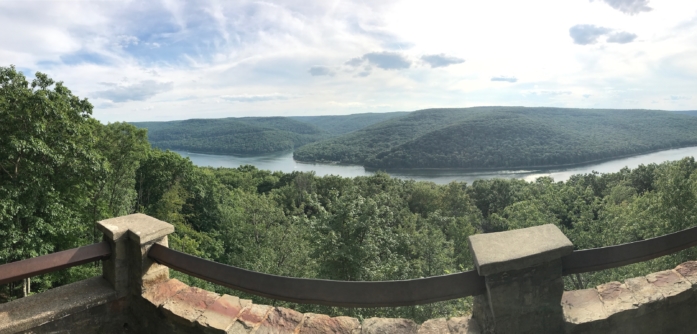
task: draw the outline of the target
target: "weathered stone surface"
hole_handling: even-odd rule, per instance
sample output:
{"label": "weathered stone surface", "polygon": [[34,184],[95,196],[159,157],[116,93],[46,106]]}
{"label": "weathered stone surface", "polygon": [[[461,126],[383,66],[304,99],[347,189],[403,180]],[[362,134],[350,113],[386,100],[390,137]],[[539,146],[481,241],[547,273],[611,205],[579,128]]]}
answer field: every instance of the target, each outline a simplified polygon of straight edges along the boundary
{"label": "weathered stone surface", "polygon": [[248,333],[259,327],[261,323],[265,320],[267,316],[273,308],[270,306],[253,304],[245,307],[238,317],[236,322],[232,326],[229,331],[229,333]]}
{"label": "weathered stone surface", "polygon": [[181,290],[167,301],[162,307],[163,312],[167,317],[173,321],[190,327],[194,326],[196,321],[202,313],[221,296],[214,293],[194,287],[189,287]]}
{"label": "weathered stone surface", "polygon": [[478,272],[481,276],[487,276],[492,274],[532,267],[561,257],[570,254],[573,249],[573,244],[553,223],[539,226],[508,231],[473,235],[468,238]]}
{"label": "weathered stone surface", "polygon": [[474,297],[473,316],[481,327],[482,331],[486,333],[494,331],[505,333],[509,332],[532,333],[538,332],[544,328],[548,328],[552,331],[562,331],[564,317],[560,302],[563,292],[563,283],[561,275],[561,260],[557,259],[533,267],[488,275],[485,279],[488,294]]}
{"label": "weathered stone surface", "polygon": [[602,301],[606,316],[611,316],[614,314],[630,310],[637,309],[637,306],[632,293],[625,284],[618,282],[610,282],[597,287],[597,290],[601,301]]}
{"label": "weathered stone surface", "polygon": [[681,275],[693,285],[693,289],[697,289],[697,261],[689,261],[678,265],[674,270]]}
{"label": "weathered stone surface", "polygon": [[466,316],[464,317],[455,317],[448,319],[447,324],[449,330],[451,334],[481,334],[480,328],[475,319],[471,318],[471,316]]}
{"label": "weathered stone surface", "polygon": [[159,307],[163,305],[166,301],[188,286],[176,279],[171,279],[167,281],[150,287],[146,291],[142,296],[146,300],[153,304],[154,306]]}
{"label": "weathered stone surface", "polygon": [[601,320],[606,318],[605,310],[602,302],[596,289],[586,289],[582,290],[566,291],[563,294],[561,303],[563,308],[565,321],[573,324],[577,324],[591,322]]}
{"label": "weathered stone surface", "polygon": [[132,232],[130,238],[141,244],[154,240],[174,232],[174,227],[170,224],[143,214],[138,213],[109,219],[98,222],[97,227],[104,233],[106,237],[112,240],[117,240],[125,236],[130,229]]}
{"label": "weathered stone surface", "polygon": [[440,318],[436,319],[432,319],[425,322],[418,328],[417,333],[420,334],[446,334],[450,333],[447,322],[445,318]]}
{"label": "weathered stone surface", "polygon": [[297,333],[308,334],[333,333],[350,334],[360,333],[360,323],[357,319],[349,317],[336,317],[332,318],[327,315],[308,313],[304,315],[303,321]]}
{"label": "weathered stone surface", "polygon": [[262,334],[289,334],[294,333],[295,329],[299,326],[303,319],[303,314],[294,310],[280,307],[277,307],[271,310],[265,320],[261,324],[255,333]]}
{"label": "weathered stone surface", "polygon": [[658,291],[655,286],[649,283],[645,277],[636,277],[634,278],[626,279],[625,283],[627,287],[633,294],[634,299],[638,308],[639,315],[642,315],[659,307],[659,302],[664,300],[664,296]]}
{"label": "weathered stone surface", "polygon": [[691,291],[692,284],[684,279],[674,270],[667,270],[659,272],[653,273],[646,276],[648,283],[654,286],[658,292],[660,292],[669,303],[675,303],[684,301],[691,296]]}
{"label": "weathered stone surface", "polygon": [[206,330],[206,332],[213,332],[226,333],[235,322],[238,316],[243,310],[245,306],[252,305],[248,300],[241,300],[235,296],[223,295],[210,305],[206,309],[197,320],[198,324]]}
{"label": "weathered stone surface", "polygon": [[362,334],[380,334],[403,333],[417,334],[418,327],[412,320],[397,318],[369,318],[364,321],[362,325]]}
{"label": "weathered stone surface", "polygon": [[104,304],[115,299],[117,294],[106,280],[100,277],[95,277],[49,290],[45,292],[5,303],[0,305],[0,334],[20,332],[83,310]]}

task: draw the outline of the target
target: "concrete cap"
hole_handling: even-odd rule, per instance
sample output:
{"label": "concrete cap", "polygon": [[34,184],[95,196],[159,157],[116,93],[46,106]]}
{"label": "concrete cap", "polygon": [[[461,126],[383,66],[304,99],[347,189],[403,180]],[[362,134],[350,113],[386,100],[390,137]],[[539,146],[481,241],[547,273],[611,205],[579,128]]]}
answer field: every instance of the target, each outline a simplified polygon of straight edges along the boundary
{"label": "concrete cap", "polygon": [[127,231],[131,230],[130,238],[142,244],[165,236],[174,232],[173,225],[141,213],[128,215],[104,220],[97,223],[98,228],[109,238],[113,240],[117,240],[125,236]]}
{"label": "concrete cap", "polygon": [[521,229],[494,233],[480,234],[469,236],[469,242],[474,258],[475,265],[480,276],[485,276],[502,272],[522,269],[535,266],[553,260],[557,259],[569,254],[573,251],[573,243],[553,224],[544,225]]}

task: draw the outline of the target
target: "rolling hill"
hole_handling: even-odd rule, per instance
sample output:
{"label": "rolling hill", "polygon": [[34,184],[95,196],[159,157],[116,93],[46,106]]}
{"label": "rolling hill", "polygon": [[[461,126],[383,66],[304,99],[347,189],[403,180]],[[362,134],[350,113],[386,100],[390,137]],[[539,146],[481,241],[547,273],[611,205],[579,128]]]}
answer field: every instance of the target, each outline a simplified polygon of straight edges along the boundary
{"label": "rolling hill", "polygon": [[569,165],[684,146],[697,145],[697,118],[664,111],[646,110],[613,110],[510,107],[478,107],[459,109],[430,109],[413,112],[407,115],[382,122],[352,133],[307,145],[295,151],[294,158],[301,161],[316,161],[358,164],[368,167],[389,169],[406,168],[462,168],[471,169],[535,167]]}
{"label": "rolling hill", "polygon": [[372,113],[334,116],[259,117],[230,118],[216,119],[195,119],[165,122],[133,122],[135,126],[148,129],[149,140],[153,146],[165,149],[182,150],[192,152],[222,154],[260,154],[292,150],[309,143],[351,132],[382,121],[409,114],[405,112],[396,112],[392,113]]}

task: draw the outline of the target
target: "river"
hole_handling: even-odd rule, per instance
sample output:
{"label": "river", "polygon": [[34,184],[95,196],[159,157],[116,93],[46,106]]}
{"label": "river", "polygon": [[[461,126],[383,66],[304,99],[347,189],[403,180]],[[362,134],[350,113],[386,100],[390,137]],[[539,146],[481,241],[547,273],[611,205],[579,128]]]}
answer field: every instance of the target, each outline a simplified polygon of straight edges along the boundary
{"label": "river", "polygon": [[[674,149],[575,167],[543,170],[509,170],[477,172],[452,170],[413,170],[387,171],[391,176],[399,178],[434,182],[438,184],[446,184],[453,181],[472,183],[476,179],[506,178],[515,178],[533,181],[538,177],[547,176],[551,177],[556,181],[567,181],[571,175],[588,173],[595,171],[602,173],[618,172],[623,167],[635,168],[641,164],[659,163],[677,160],[690,156],[697,156],[697,147],[689,147],[685,148]],[[233,168],[249,164],[263,170],[290,172],[295,171],[314,171],[318,176],[333,175],[351,177],[371,175],[375,172],[365,170],[363,166],[303,163],[293,160],[291,152],[287,152],[253,156],[214,155],[174,151],[185,157],[189,157],[194,164],[200,166],[223,167]]]}

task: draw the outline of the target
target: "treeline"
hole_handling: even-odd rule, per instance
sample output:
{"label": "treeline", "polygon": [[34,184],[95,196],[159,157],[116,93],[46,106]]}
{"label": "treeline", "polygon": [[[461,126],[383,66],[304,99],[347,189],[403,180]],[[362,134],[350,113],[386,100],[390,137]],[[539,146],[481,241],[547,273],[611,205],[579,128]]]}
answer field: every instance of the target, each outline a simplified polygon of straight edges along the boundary
{"label": "treeline", "polygon": [[697,118],[661,111],[635,110],[596,110],[545,108],[502,107],[480,107],[463,109],[433,109],[414,112],[406,116],[383,122],[357,132],[305,146],[295,151],[294,158],[303,161],[330,161],[363,165],[367,167],[391,169],[408,168],[462,168],[469,169],[555,166],[575,164],[697,144]]}
{"label": "treeline", "polygon": [[[608,174],[573,175],[566,183],[543,177],[534,182],[498,179],[443,185],[392,178],[384,173],[355,178],[263,171],[247,165],[235,169],[198,167],[176,153],[149,147],[145,131],[125,123],[101,124],[90,117],[91,105],[39,73],[32,88],[14,68],[0,68],[0,158],[0,264],[94,243],[102,238],[94,228],[99,220],[139,211],[176,225],[169,247],[197,256],[256,271],[287,276],[344,280],[397,280],[433,276],[474,269],[466,238],[470,235],[551,223],[557,225],[580,250],[646,239],[694,226],[697,221],[697,163],[692,158]],[[251,298],[257,302],[291,307],[301,311],[361,317],[379,316],[412,318],[417,321],[466,313],[472,304],[469,298],[413,307],[349,309],[287,303],[247,295],[171,271],[174,277],[209,290]],[[692,248],[670,256],[625,267],[577,276],[566,280],[567,289],[577,289],[666,269],[697,256]],[[6,300],[99,274],[101,266],[89,264],[0,287],[0,298]]]}
{"label": "treeline", "polygon": [[181,150],[190,152],[224,154],[260,154],[283,151],[289,151],[310,143],[357,130],[381,121],[407,114],[402,112],[395,113],[376,113],[330,116],[265,117],[224,118],[220,119],[193,119],[181,121],[161,122],[136,122],[132,124],[138,127],[147,129],[150,143],[154,146],[163,149]]}

